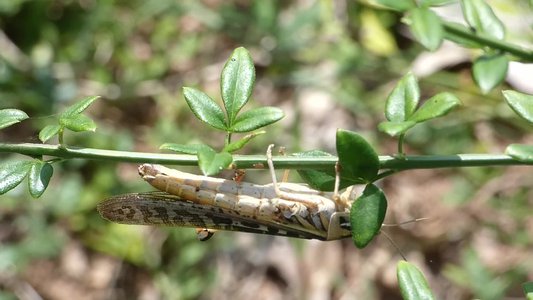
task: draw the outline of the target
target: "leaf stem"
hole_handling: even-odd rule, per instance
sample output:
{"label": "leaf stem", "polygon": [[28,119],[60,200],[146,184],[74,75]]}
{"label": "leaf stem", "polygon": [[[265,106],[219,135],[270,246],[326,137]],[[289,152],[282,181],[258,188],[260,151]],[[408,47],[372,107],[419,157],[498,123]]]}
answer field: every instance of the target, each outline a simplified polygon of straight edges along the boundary
{"label": "leaf stem", "polygon": [[404,139],[405,137],[405,133],[401,133],[398,139],[398,155],[401,159],[402,158],[405,156],[403,148]]}
{"label": "leaf stem", "polygon": [[[26,143],[20,144],[10,144],[0,143],[0,153],[15,153],[27,155],[32,157],[42,155],[65,159],[86,159],[136,163],[157,163],[170,165],[197,166],[198,162],[197,156],[193,155],[134,152],[72,147],[67,146],[63,148],[59,145],[35,144]],[[518,161],[507,155],[501,154],[458,154],[454,155],[407,155],[402,158],[391,156],[379,156],[380,170],[391,170],[398,171],[414,169],[428,169],[462,167],[498,166],[523,165],[533,165],[533,162],[524,162]],[[310,157],[274,156],[273,161],[277,168],[286,169],[302,169],[333,170],[337,160],[336,156]],[[235,168],[244,169],[265,169],[267,165],[266,155],[233,155]],[[391,175],[392,171],[384,174]]]}

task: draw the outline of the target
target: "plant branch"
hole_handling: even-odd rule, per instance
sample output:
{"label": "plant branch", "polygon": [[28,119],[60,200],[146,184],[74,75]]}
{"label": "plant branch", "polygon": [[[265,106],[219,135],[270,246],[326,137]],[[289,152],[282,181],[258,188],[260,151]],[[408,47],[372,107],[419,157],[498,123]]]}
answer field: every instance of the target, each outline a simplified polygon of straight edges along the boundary
{"label": "plant branch", "polygon": [[[77,158],[120,162],[143,163],[157,163],[171,165],[193,166],[198,165],[197,157],[193,155],[135,152],[69,147],[62,148],[58,145],[36,144],[25,143],[21,144],[10,144],[0,143],[0,153],[16,153],[35,157],[44,155],[64,159],[72,159]],[[380,169],[399,171],[413,169],[426,169],[460,167],[467,167],[517,165],[533,165],[533,162],[520,162],[507,155],[483,154],[458,154],[456,155],[407,155],[401,158],[390,156],[379,156]],[[312,157],[277,156],[272,159],[276,167],[284,169],[333,169],[337,160],[336,156]],[[234,167],[241,169],[263,169],[267,167],[266,155],[234,155]]]}
{"label": "plant branch", "polygon": [[449,34],[464,38],[477,43],[487,46],[491,48],[500,50],[506,52],[522,59],[522,60],[530,62],[533,61],[533,51],[527,50],[518,46],[509,43],[505,41],[496,39],[489,36],[477,34],[471,31],[466,27],[461,25],[447,22],[443,22],[443,26],[445,31]]}

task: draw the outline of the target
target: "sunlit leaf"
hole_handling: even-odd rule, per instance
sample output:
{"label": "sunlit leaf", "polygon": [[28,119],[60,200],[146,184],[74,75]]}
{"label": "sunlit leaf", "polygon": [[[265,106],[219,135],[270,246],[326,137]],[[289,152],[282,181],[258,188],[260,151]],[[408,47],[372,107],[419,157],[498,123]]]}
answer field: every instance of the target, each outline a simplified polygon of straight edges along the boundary
{"label": "sunlit leaf", "polygon": [[205,148],[209,148],[210,147],[204,144],[189,144],[185,145],[183,144],[167,143],[163,143],[159,148],[159,149],[164,150],[169,150],[175,152],[187,154],[195,155],[199,152],[198,151]]}
{"label": "sunlit leaf", "polygon": [[378,129],[383,132],[391,136],[397,136],[404,133],[411,128],[416,125],[416,122],[412,121],[406,121],[402,122],[382,122],[378,125]]}
{"label": "sunlit leaf", "polygon": [[521,117],[531,123],[533,123],[533,95],[530,95],[511,90],[506,90],[502,92],[506,101],[511,108]]}
{"label": "sunlit leaf", "polygon": [[96,125],[92,119],[84,115],[78,114],[74,114],[67,117],[61,117],[59,121],[61,125],[68,129],[76,132],[89,131],[95,131],[96,127]]}
{"label": "sunlit leaf", "polygon": [[31,167],[32,161],[10,161],[0,165],[0,194],[3,194],[19,185],[22,180],[26,177]]}
{"label": "sunlit leaf", "polygon": [[405,261],[400,261],[397,265],[397,274],[398,282],[400,287],[400,291],[404,300],[415,300],[424,299],[431,300],[435,299],[424,276],[420,270],[413,265]]}
{"label": "sunlit leaf", "polygon": [[207,147],[199,149],[198,154],[198,163],[200,168],[202,172],[205,176],[210,176],[218,174],[221,171],[226,168],[231,164],[233,160],[231,154],[227,152],[216,153],[213,149]]}
{"label": "sunlit leaf", "polygon": [[511,144],[506,148],[505,153],[515,159],[524,162],[528,162],[533,163],[533,145],[517,144]]}
{"label": "sunlit leaf", "polygon": [[230,57],[226,62],[223,69],[221,77],[221,91],[222,97],[227,114],[228,114],[229,124],[232,125],[235,118],[240,110],[247,102],[251,96],[255,80],[255,68],[251,57],[248,51],[244,47],[240,47],[235,49]]}
{"label": "sunlit leaf", "polygon": [[387,209],[387,200],[382,190],[373,184],[369,184],[365,188],[361,196],[354,201],[350,210],[350,217],[352,236],[355,245],[359,248],[365,248],[370,242],[380,231]]}
{"label": "sunlit leaf", "polygon": [[59,125],[47,125],[49,126],[45,126],[39,133],[39,141],[40,139],[43,143],[45,142],[55,135],[57,135],[61,129],[61,126]]}
{"label": "sunlit leaf", "polygon": [[78,101],[74,104],[64,110],[60,115],[60,119],[63,118],[68,118],[74,115],[80,114],[82,112],[88,108],[93,102],[99,98],[101,97],[99,96],[90,96]]}
{"label": "sunlit leaf", "polygon": [[273,123],[279,120],[284,117],[284,113],[281,109],[274,107],[262,107],[254,109],[242,113],[237,116],[233,124],[230,129],[230,131],[235,132],[249,132],[268,125]]}
{"label": "sunlit leaf", "polygon": [[29,191],[33,198],[37,198],[41,196],[46,189],[49,183],[50,179],[53,174],[53,169],[52,165],[47,162],[35,160],[31,165],[28,177]]}
{"label": "sunlit leaf", "polygon": [[399,11],[405,11],[409,9],[414,7],[415,5],[414,1],[410,0],[376,0],[377,3],[388,8]]}
{"label": "sunlit leaf", "polygon": [[205,93],[196,89],[188,87],[184,87],[183,92],[185,99],[189,107],[196,117],[205,123],[215,128],[222,130],[226,130],[227,128],[225,120],[224,113],[218,104]]}
{"label": "sunlit leaf", "polygon": [[473,64],[472,71],[473,76],[474,80],[483,93],[487,93],[499,84],[505,79],[507,73],[508,67],[509,62],[507,56],[503,54],[496,55],[484,55],[477,58]]}
{"label": "sunlit leaf", "polygon": [[[396,38],[389,28],[389,24],[383,20],[381,12],[374,10],[362,10],[359,16],[359,28],[360,36],[359,40],[362,46],[370,52],[379,56],[388,57],[395,55],[398,51],[398,47]],[[342,44],[338,47],[344,48]],[[354,47],[354,45],[348,47]],[[349,51],[348,49],[343,51]]]}
{"label": "sunlit leaf", "polygon": [[339,129],[336,134],[336,147],[341,169],[341,178],[353,181],[358,181],[362,183],[368,183],[375,179],[379,169],[379,159],[373,147],[362,137],[355,132]]}
{"label": "sunlit leaf", "polygon": [[442,6],[458,2],[458,0],[420,0],[419,2],[420,6],[426,7],[435,6]]}
{"label": "sunlit leaf", "polygon": [[444,92],[445,93],[440,93],[432,97],[425,102],[409,119],[409,121],[413,121],[419,123],[431,119],[446,115],[452,109],[461,104],[460,100],[454,95],[450,93]]}
{"label": "sunlit leaf", "polygon": [[505,34],[505,29],[503,24],[497,17],[494,13],[490,6],[483,0],[461,0],[461,4],[463,12],[464,17],[467,22],[471,27],[475,28],[477,32],[493,37],[500,40],[504,38]]}
{"label": "sunlit leaf", "polygon": [[223,151],[227,152],[232,153],[241,149],[242,148],[255,137],[261,135],[265,133],[265,131],[259,131],[247,135],[240,139],[240,140],[233,142],[230,143],[224,147]]}
{"label": "sunlit leaf", "polygon": [[442,43],[444,35],[444,31],[440,19],[434,12],[427,8],[415,8],[410,10],[411,22],[410,27],[413,34],[418,41],[427,49],[431,51],[434,51],[439,48]]}
{"label": "sunlit leaf", "polygon": [[16,109],[3,109],[1,110],[0,111],[0,129],[2,129],[8,127],[12,125],[28,118],[28,115],[24,112],[20,110]]}
{"label": "sunlit leaf", "polygon": [[533,282],[526,282],[522,284],[523,290],[527,300],[533,300]]}
{"label": "sunlit leaf", "polygon": [[389,95],[386,102],[385,115],[388,121],[399,122],[407,120],[415,110],[420,97],[420,92],[416,78],[413,74],[409,72],[401,79]]}

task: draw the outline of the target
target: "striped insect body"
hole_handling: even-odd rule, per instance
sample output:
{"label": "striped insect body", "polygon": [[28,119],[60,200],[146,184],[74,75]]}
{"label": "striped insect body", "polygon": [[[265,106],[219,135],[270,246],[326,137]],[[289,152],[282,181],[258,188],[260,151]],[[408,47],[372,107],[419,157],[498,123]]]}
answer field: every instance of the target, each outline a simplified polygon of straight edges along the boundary
{"label": "striped insect body", "polygon": [[120,223],[133,224],[196,227],[199,239],[204,240],[211,238],[213,230],[230,230],[310,239],[331,240],[350,237],[348,212],[351,204],[349,191],[337,197],[336,194],[320,192],[303,185],[291,183],[276,183],[271,158],[267,152],[273,183],[265,185],[258,185],[246,182],[228,180],[191,174],[153,164],[144,164],[139,167],[139,173],[143,179],[160,191],[159,192],[137,193],[115,196],[98,205],[98,210],[105,219]]}

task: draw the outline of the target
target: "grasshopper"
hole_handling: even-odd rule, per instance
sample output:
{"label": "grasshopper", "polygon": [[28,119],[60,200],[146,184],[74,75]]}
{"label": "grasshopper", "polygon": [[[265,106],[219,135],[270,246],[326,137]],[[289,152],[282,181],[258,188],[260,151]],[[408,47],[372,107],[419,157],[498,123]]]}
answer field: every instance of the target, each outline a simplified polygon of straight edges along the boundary
{"label": "grasshopper", "polygon": [[205,240],[212,236],[213,230],[226,230],[283,236],[306,239],[335,240],[350,237],[349,210],[351,206],[352,192],[349,188],[342,194],[338,195],[338,175],[336,179],[337,184],[334,192],[322,192],[312,189],[305,185],[290,183],[278,183],[275,175],[270,144],[267,150],[267,161],[272,179],[272,184],[260,185],[191,174],[153,164],[144,164],[139,167],[140,176],[159,191],[152,192],[124,194],[112,197],[97,205],[98,211],[106,219],[114,222],[127,224],[177,226],[199,228],[198,239]]}

